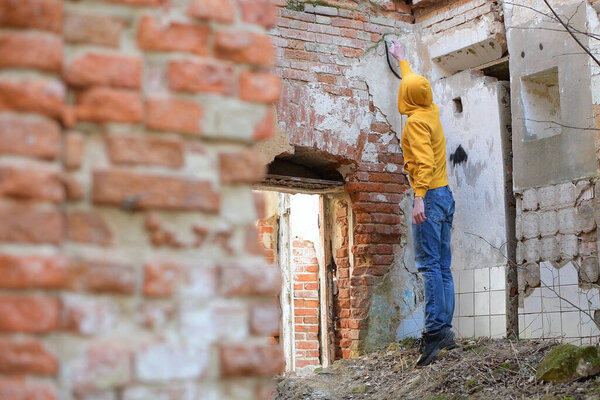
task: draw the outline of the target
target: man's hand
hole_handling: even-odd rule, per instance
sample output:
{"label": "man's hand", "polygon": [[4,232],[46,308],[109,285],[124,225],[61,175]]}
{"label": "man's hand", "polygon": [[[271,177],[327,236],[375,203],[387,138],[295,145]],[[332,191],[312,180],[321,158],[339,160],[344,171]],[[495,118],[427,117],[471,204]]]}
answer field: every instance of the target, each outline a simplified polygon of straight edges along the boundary
{"label": "man's hand", "polygon": [[425,215],[424,202],[423,198],[421,197],[415,197],[413,211],[413,222],[415,225],[419,225],[425,221],[427,219]]}
{"label": "man's hand", "polygon": [[403,45],[398,42],[394,40],[392,40],[392,44],[390,48],[389,49],[389,53],[393,56],[399,61],[405,59],[405,50]]}

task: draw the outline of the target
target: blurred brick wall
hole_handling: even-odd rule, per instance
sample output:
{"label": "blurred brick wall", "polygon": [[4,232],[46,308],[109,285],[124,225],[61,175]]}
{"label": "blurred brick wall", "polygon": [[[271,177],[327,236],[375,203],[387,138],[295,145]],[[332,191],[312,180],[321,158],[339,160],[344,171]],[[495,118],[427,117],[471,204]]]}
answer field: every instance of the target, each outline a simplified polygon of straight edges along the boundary
{"label": "blurred brick wall", "polygon": [[265,31],[273,22],[274,7],[262,0],[106,0],[90,1],[34,0],[0,0],[0,375],[0,400],[78,400],[197,399],[268,399],[270,391],[269,376],[282,370],[281,348],[263,338],[278,331],[280,270],[267,264],[256,244],[255,220],[258,216],[250,183],[260,178],[264,169],[260,157],[246,149],[253,141],[273,136],[271,104],[279,98],[280,79],[269,72],[275,52]]}

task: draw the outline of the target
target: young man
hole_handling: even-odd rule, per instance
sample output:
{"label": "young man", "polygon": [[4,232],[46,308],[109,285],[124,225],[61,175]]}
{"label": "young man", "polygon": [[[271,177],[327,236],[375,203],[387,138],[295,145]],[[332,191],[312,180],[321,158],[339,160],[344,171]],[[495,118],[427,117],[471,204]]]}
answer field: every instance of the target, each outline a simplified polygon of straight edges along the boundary
{"label": "young man", "polygon": [[430,364],[442,348],[455,348],[454,334],[451,330],[454,307],[454,287],[450,266],[451,262],[450,235],[455,205],[452,193],[448,186],[446,167],[446,143],[440,120],[438,107],[434,104],[430,84],[427,79],[413,72],[405,58],[405,52],[403,46],[394,41],[389,51],[399,62],[402,78],[398,98],[398,109],[401,114],[408,116],[402,135],[401,142],[404,159],[404,169],[408,174],[415,196],[413,210],[413,229],[415,252],[415,263],[424,280],[425,296],[425,329],[422,340],[421,355],[416,366],[424,366]]}

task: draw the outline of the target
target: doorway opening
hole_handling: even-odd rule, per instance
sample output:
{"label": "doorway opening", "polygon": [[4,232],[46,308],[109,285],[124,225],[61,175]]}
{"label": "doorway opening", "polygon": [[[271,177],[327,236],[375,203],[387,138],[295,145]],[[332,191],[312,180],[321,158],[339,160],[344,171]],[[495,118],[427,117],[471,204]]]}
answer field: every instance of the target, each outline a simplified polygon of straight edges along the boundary
{"label": "doorway opening", "polygon": [[345,339],[339,334],[343,316],[342,308],[349,309],[350,245],[352,212],[349,206],[349,197],[343,190],[344,183],[341,175],[334,173],[322,174],[304,165],[288,161],[275,160],[269,167],[269,172],[263,181],[255,187],[256,193],[264,198],[265,211],[257,223],[259,245],[264,249],[267,260],[282,269],[283,283],[280,297],[281,313],[281,326],[279,337],[273,339],[282,342],[286,360],[286,370],[301,374],[310,373],[316,368],[329,366],[335,359],[342,358],[340,343]]}

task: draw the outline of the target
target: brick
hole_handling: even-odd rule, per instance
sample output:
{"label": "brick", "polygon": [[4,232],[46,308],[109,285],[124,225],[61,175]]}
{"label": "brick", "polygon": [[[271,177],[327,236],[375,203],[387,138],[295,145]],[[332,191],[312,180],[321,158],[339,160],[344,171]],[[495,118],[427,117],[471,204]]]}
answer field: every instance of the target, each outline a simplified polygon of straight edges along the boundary
{"label": "brick", "polygon": [[90,44],[115,48],[119,47],[122,33],[125,28],[129,25],[129,21],[125,18],[108,15],[75,12],[67,11],[64,16],[63,35],[66,42],[74,44]]}
{"label": "brick", "polygon": [[67,287],[72,290],[86,291],[94,293],[109,293],[127,295],[133,293],[135,289],[137,280],[137,274],[136,267],[132,265],[108,261],[80,259],[73,259],[70,263]]}
{"label": "brick", "polygon": [[233,95],[235,88],[235,84],[233,70],[231,66],[213,63],[203,63],[187,60],[174,60],[169,63],[167,73],[169,88],[173,91],[191,92],[192,93],[203,92],[216,93],[226,95]]}
{"label": "brick", "polygon": [[113,300],[108,298],[96,298],[73,294],[66,294],[61,297],[62,311],[60,315],[59,326],[61,330],[72,332],[82,335],[89,336],[97,335],[109,332],[114,329],[117,323],[119,315],[119,308]]}
{"label": "brick", "polygon": [[0,296],[0,332],[7,333],[13,332],[30,333],[47,333],[56,329],[60,310],[60,303],[56,298],[46,297],[28,297],[24,296],[18,297]]}
{"label": "brick", "polygon": [[112,163],[116,164],[133,165],[156,165],[168,167],[179,168],[183,166],[184,162],[184,153],[183,140],[176,138],[159,138],[129,135],[109,135],[106,139],[108,154]]}
{"label": "brick", "polygon": [[578,255],[578,245],[579,245],[577,236],[573,235],[564,235],[559,239],[559,243],[560,255],[562,260],[570,260],[574,258],[574,257]]}
{"label": "brick", "polygon": [[548,208],[556,206],[558,202],[558,193],[554,186],[548,186],[537,189],[539,207],[544,208]]}
{"label": "brick", "polygon": [[541,259],[544,261],[557,261],[560,256],[558,241],[555,236],[548,236],[550,237],[545,237],[540,240],[541,252]]}
{"label": "brick", "polygon": [[281,79],[276,75],[266,72],[259,72],[243,71],[240,75],[239,81],[240,91],[240,98],[245,101],[266,103],[268,104],[277,102],[280,96],[282,84]]}
{"label": "brick", "polygon": [[48,383],[39,383],[29,382],[22,378],[0,378],[0,399],[5,400],[58,400],[58,396],[56,388],[52,385]]}
{"label": "brick", "polygon": [[7,110],[36,113],[59,119],[62,118],[65,98],[65,88],[61,82],[48,80],[26,79],[5,79],[0,79],[0,110]]}
{"label": "brick", "polygon": [[588,204],[583,204],[577,207],[577,225],[578,229],[586,233],[588,233],[592,231],[596,228],[596,224],[594,216],[594,209],[592,205]]}
{"label": "brick", "polygon": [[68,264],[68,260],[62,256],[11,255],[9,254],[0,254],[0,288],[7,289],[58,289],[64,287]]}
{"label": "brick", "polygon": [[523,237],[527,239],[533,238],[538,236],[538,214],[534,212],[527,212],[522,214],[521,220]]}
{"label": "brick", "polygon": [[142,62],[141,58],[134,56],[94,53],[88,53],[71,61],[64,72],[64,77],[67,83],[72,86],[81,87],[97,85],[136,89],[141,87],[142,77]]}
{"label": "brick", "polygon": [[256,183],[266,174],[266,165],[260,153],[254,150],[246,150],[233,153],[221,153],[219,156],[220,172],[221,182],[225,184],[233,184]]}
{"label": "brick", "polygon": [[45,34],[36,34],[12,32],[0,32],[0,68],[14,67],[38,69],[43,71],[54,72],[59,72],[62,66],[63,51],[62,42],[58,37]]}
{"label": "brick", "polygon": [[259,336],[279,336],[281,316],[281,307],[277,301],[272,301],[268,302],[263,302],[255,304],[251,307],[250,314],[250,329],[253,334]]}
{"label": "brick", "polygon": [[70,241],[105,246],[112,244],[113,235],[110,228],[102,216],[102,215],[93,211],[71,211],[66,214],[66,239]]}
{"label": "brick", "polygon": [[0,339],[0,373],[7,374],[22,374],[55,376],[58,372],[58,362],[55,356],[45,349],[39,341],[35,340],[20,340]]}
{"label": "brick", "polygon": [[536,189],[527,189],[523,191],[522,200],[522,204],[523,210],[536,210],[538,207],[538,197]]}
{"label": "brick", "polygon": [[144,283],[143,292],[146,297],[169,297],[174,294],[180,281],[181,275],[181,267],[178,265],[170,263],[165,263],[155,262],[144,265]]}
{"label": "brick", "polygon": [[93,87],[82,92],[77,95],[77,103],[75,111],[77,120],[82,121],[95,122],[99,123],[106,122],[137,123],[142,121],[143,117],[143,105],[139,93],[133,91],[121,89],[115,89],[103,87]]}
{"label": "brick", "polygon": [[258,141],[262,140],[266,140],[271,138],[275,135],[275,131],[278,127],[275,118],[275,112],[272,110],[268,110],[264,118],[255,126],[253,134],[253,139]]}
{"label": "brick", "polygon": [[236,10],[236,8],[232,0],[190,0],[187,10],[187,15],[202,20],[215,21],[223,23],[230,23],[234,22]]}
{"label": "brick", "polygon": [[588,257],[583,259],[581,263],[581,267],[579,271],[579,276],[580,280],[585,282],[594,283],[598,281],[599,275],[599,263],[597,257]]}
{"label": "brick", "polygon": [[274,61],[274,49],[269,37],[250,32],[240,31],[221,31],[216,34],[214,51],[217,58],[234,62],[248,64],[267,66],[271,66]]}
{"label": "brick", "polygon": [[270,29],[277,24],[276,6],[267,0],[241,0],[242,14],[242,19],[248,23],[262,26],[266,29]]}
{"label": "brick", "polygon": [[83,354],[70,372],[70,380],[73,384],[76,392],[87,392],[93,390],[103,390],[123,386],[131,381],[133,373],[132,368],[132,353],[123,345],[108,342],[110,343],[96,343]]}
{"label": "brick", "polygon": [[563,209],[557,211],[558,217],[558,222],[559,232],[565,234],[571,234],[578,233],[578,229],[576,217],[576,209],[571,207]]}
{"label": "brick", "polygon": [[[538,222],[539,226],[539,231],[542,236],[548,236],[555,235],[558,230],[558,219],[556,211],[551,211],[539,212],[539,218]],[[525,213],[522,215],[524,216],[527,214]]]}
{"label": "brick", "polygon": [[53,160],[59,155],[60,143],[60,126],[53,121],[41,119],[30,119],[14,116],[2,116],[0,119],[0,154],[9,154],[33,157],[48,160]]}
{"label": "brick", "polygon": [[39,244],[43,243],[58,244],[62,241],[63,233],[63,217],[56,211],[37,210],[25,207],[0,207],[0,234],[0,242],[34,243]]}
{"label": "brick", "polygon": [[70,132],[65,135],[64,139],[63,148],[63,163],[67,169],[77,169],[81,167],[83,160],[85,148],[85,140],[82,134],[77,132]]}
{"label": "brick", "polygon": [[65,191],[59,173],[49,168],[40,166],[20,167],[1,166],[0,169],[0,196],[18,199],[25,199],[58,203],[63,201],[65,197]]}
{"label": "brick", "polygon": [[209,360],[208,347],[194,347],[176,344],[159,343],[161,342],[145,346],[137,352],[135,365],[137,379],[143,382],[167,382],[171,380],[182,379],[194,379],[203,375],[207,369]]}
{"label": "brick", "polygon": [[239,265],[229,265],[221,268],[221,291],[224,295],[233,296],[250,296],[255,295],[274,296],[278,295],[281,289],[281,272],[276,268],[266,265],[253,265],[247,264],[243,266]]}
{"label": "brick", "polygon": [[572,182],[568,182],[556,186],[558,205],[574,205],[576,198],[576,190],[575,186]]}
{"label": "brick", "polygon": [[177,177],[143,174],[127,171],[111,170],[107,171],[96,171],[93,175],[93,199],[96,204],[115,205],[135,209],[193,210],[215,213],[220,210],[220,193],[215,190],[210,182]]}
{"label": "brick", "polygon": [[0,26],[5,27],[45,30],[60,33],[62,26],[62,0],[0,0]]}
{"label": "brick", "polygon": [[137,34],[137,39],[138,45],[142,50],[151,51],[161,51],[166,52],[175,51],[188,52],[203,56],[207,54],[208,42],[210,35],[210,31],[209,27],[177,23],[171,23],[167,26],[162,26],[154,17],[146,16],[141,19]]}
{"label": "brick", "polygon": [[202,133],[201,124],[204,114],[202,109],[199,105],[192,101],[171,98],[169,99],[165,98],[161,99],[156,98],[152,99],[148,99],[146,103],[146,128],[154,130],[179,132],[193,134],[198,134]]}
{"label": "brick", "polygon": [[220,349],[220,355],[221,375],[226,378],[232,377],[253,376],[261,376],[268,377],[281,373],[285,366],[282,349],[280,344],[274,344],[270,345],[264,344],[223,344]]}

